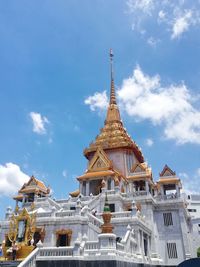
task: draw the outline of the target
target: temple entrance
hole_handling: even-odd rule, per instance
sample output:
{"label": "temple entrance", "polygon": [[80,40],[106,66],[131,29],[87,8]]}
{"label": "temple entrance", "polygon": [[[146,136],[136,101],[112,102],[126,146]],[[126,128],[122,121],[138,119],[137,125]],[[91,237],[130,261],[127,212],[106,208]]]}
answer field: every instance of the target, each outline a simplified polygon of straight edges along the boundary
{"label": "temple entrance", "polygon": [[90,181],[89,186],[90,184],[90,193],[92,193],[94,195],[98,195],[101,191],[101,185],[102,179],[98,179],[100,180],[96,180]]}
{"label": "temple entrance", "polygon": [[143,237],[144,247],[144,255],[147,256],[148,250],[148,243],[147,236],[145,233]]}
{"label": "temple entrance", "polygon": [[58,247],[61,246],[61,247],[64,246],[68,246],[68,238],[67,234],[59,234],[58,237],[57,241],[57,245]]}
{"label": "temple entrance", "polygon": [[40,232],[35,232],[33,237],[34,241],[34,244],[32,245],[36,246],[36,245],[41,239],[41,237]]}
{"label": "temple entrance", "polygon": [[37,243],[41,240],[41,242],[44,242],[45,234],[45,229],[44,227],[40,228],[37,227],[33,236],[34,243],[33,244],[35,247]]}
{"label": "temple entrance", "polygon": [[56,232],[56,245],[57,247],[70,246],[70,244],[72,232],[71,230],[66,230],[62,229],[57,231]]}

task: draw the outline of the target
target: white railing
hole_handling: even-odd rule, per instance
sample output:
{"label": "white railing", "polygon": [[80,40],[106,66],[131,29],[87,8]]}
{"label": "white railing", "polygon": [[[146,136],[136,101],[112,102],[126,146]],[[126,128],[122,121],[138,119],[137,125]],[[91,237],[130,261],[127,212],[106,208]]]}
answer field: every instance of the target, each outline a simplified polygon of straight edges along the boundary
{"label": "white railing", "polygon": [[135,191],[137,192],[133,192],[133,196],[147,196],[148,194],[148,192],[146,191]]}
{"label": "white railing", "polygon": [[40,197],[42,198],[36,197],[35,200],[36,204],[38,202],[43,202],[49,198],[47,197]]}
{"label": "white railing", "polygon": [[117,242],[116,246],[117,250],[122,251],[126,250],[125,249],[124,245],[120,243]]}
{"label": "white railing", "polygon": [[55,216],[58,217],[69,217],[74,216],[75,212],[74,210],[70,210],[68,211],[56,212]]}
{"label": "white railing", "polygon": [[69,256],[73,256],[73,247],[44,247],[46,248],[41,248],[39,252],[39,256],[40,258],[43,257],[54,257]]}
{"label": "white railing", "polygon": [[89,213],[86,215],[88,215],[89,221],[90,223],[99,228],[100,228],[103,223],[102,221],[95,216]]}
{"label": "white railing", "polygon": [[115,194],[115,190],[107,190],[106,193],[107,195],[111,195]]}
{"label": "white railing", "polygon": [[166,200],[172,200],[173,201],[174,200],[181,199],[181,197],[179,197],[175,194],[171,193],[173,194],[161,195],[159,195],[154,198],[159,201]]}
{"label": "white railing", "polygon": [[28,256],[29,257],[24,258],[26,259],[22,261],[18,266],[19,267],[35,267],[36,258],[39,253],[39,248],[37,248],[31,252]]}
{"label": "white railing", "polygon": [[112,212],[112,220],[114,218],[118,218],[131,217],[131,211],[124,211],[122,212]]}
{"label": "white railing", "polygon": [[90,202],[89,204],[88,202],[88,207],[92,210],[97,206],[98,202],[99,198],[100,200],[101,194],[96,195],[98,196],[93,196],[93,198]]}
{"label": "white railing", "polygon": [[37,217],[39,218],[44,217],[51,217],[52,212],[39,212],[41,213],[37,213]]}
{"label": "white railing", "polygon": [[95,248],[95,250],[99,249],[99,242],[97,241],[87,241],[85,245],[85,250],[94,250]]}
{"label": "white railing", "polygon": [[53,206],[54,206],[58,209],[62,208],[61,207],[56,201],[51,198],[48,198],[48,202]]}
{"label": "white railing", "polygon": [[71,203],[72,199],[59,199],[54,201],[56,201],[56,203],[61,204],[68,204],[70,200]]}

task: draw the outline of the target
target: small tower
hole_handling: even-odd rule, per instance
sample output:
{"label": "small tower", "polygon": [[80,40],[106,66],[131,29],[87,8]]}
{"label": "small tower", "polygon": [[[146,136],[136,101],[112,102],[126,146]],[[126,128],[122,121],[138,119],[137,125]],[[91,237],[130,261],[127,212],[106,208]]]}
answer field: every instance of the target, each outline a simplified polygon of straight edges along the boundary
{"label": "small tower", "polygon": [[107,195],[106,193],[105,203],[103,213],[102,215],[104,223],[101,227],[102,231],[102,233],[113,233],[113,227],[111,223],[111,219],[112,215],[110,209],[110,207],[108,203]]}

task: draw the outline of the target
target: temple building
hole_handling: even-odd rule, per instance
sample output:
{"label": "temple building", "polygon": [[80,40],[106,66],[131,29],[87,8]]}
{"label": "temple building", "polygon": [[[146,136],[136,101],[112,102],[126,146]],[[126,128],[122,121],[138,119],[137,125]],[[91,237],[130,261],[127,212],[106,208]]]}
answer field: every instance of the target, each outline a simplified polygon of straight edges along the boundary
{"label": "temple building", "polygon": [[51,197],[49,188],[42,182],[32,176],[27,184],[23,185],[14,199],[16,202],[15,211],[7,210],[5,220],[1,221],[0,241],[3,245],[5,255],[14,240],[19,246],[17,253],[18,259],[24,259],[19,266],[46,266],[49,261],[53,262],[55,266],[59,266],[60,261],[66,261],[66,266],[70,266],[71,261],[81,261],[81,266],[90,266],[89,263],[95,261],[98,266],[105,261],[123,262],[123,266],[142,264],[146,266],[175,266],[185,260],[196,256],[196,251],[200,243],[199,236],[193,243],[193,226],[191,216],[187,209],[187,200],[181,196],[180,191],[182,187],[181,180],[169,166],[165,165],[160,173],[158,182],[154,180],[151,169],[147,164],[140,148],[128,134],[121,119],[119,108],[116,100],[113,69],[113,54],[110,53],[111,73],[110,100],[104,125],[97,137],[84,151],[84,155],[88,161],[86,171],[78,177],[79,187],[75,192],[71,192],[68,198],[56,200]]}

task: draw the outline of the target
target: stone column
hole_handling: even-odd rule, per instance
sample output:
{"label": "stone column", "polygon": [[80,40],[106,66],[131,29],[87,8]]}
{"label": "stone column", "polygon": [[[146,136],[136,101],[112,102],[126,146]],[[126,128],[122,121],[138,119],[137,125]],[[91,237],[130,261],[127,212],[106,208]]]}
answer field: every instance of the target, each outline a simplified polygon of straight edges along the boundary
{"label": "stone column", "polygon": [[180,189],[178,184],[176,184],[176,190],[177,198],[181,197],[180,196]]}
{"label": "stone column", "polygon": [[111,179],[111,189],[112,191],[115,187],[114,183],[114,179]]}
{"label": "stone column", "polygon": [[83,193],[83,184],[82,180],[79,184],[79,190],[82,195]]}
{"label": "stone column", "polygon": [[164,189],[162,183],[160,187],[161,195],[164,196]]}
{"label": "stone column", "polygon": [[147,243],[148,241],[147,247],[148,248],[147,251],[148,249],[147,254],[150,258],[151,252],[151,239],[149,235],[147,238]]}
{"label": "stone column", "polygon": [[140,232],[141,234],[140,238],[141,236],[141,253],[143,258],[144,254],[144,244],[143,231]]}
{"label": "stone column", "polygon": [[99,243],[100,253],[104,255],[110,255],[114,253],[116,253],[116,235],[112,233],[101,233],[103,234],[99,234],[98,237]]}
{"label": "stone column", "polygon": [[89,188],[90,184],[89,186],[89,181],[86,181],[86,196],[89,196]]}
{"label": "stone column", "polygon": [[149,193],[149,185],[148,180],[145,180],[145,189],[147,193],[148,195]]}

